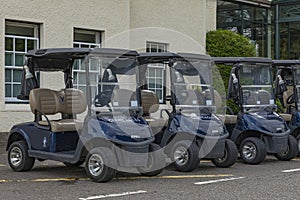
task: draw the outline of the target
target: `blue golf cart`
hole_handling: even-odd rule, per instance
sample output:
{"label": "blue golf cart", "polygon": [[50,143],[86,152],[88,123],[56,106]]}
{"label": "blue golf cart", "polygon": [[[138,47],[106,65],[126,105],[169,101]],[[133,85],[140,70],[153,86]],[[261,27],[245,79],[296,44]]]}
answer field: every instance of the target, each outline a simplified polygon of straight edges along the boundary
{"label": "blue golf cart", "polygon": [[[283,118],[278,114],[276,112],[277,107],[275,103],[272,72],[272,60],[267,58],[240,58],[221,57],[217,58],[214,58],[216,64],[224,64],[232,66],[228,86],[228,98],[232,98],[238,106],[240,111],[237,115],[225,115],[225,123],[230,133],[230,139],[237,144],[241,158],[245,163],[252,164],[258,164],[265,160],[267,153],[272,154],[280,160],[290,160],[296,156],[297,149],[295,145],[296,141],[294,137],[290,136],[290,130]],[[226,118],[231,118],[227,121]],[[235,117],[235,120],[231,119]],[[226,123],[228,121],[231,123]]]}
{"label": "blue golf cart", "polygon": [[[299,77],[300,73],[300,60],[273,60],[273,65],[276,69],[275,86],[275,92],[276,96],[279,100],[285,111],[281,115],[285,119],[289,126],[291,130],[291,135],[295,137],[298,142],[298,149],[299,151],[300,145],[300,113],[299,109],[300,103],[300,81]],[[298,156],[300,155],[298,150]]]}
{"label": "blue golf cart", "polygon": [[[155,135],[155,143],[160,145],[173,164],[176,170],[185,172],[193,170],[199,166],[200,159],[210,159],[217,167],[231,167],[236,161],[238,152],[236,146],[231,140],[227,139],[229,135],[222,121],[215,115],[216,109],[214,91],[212,84],[212,71],[213,61],[209,56],[197,54],[185,53],[169,53],[141,53],[137,60],[138,60],[140,75],[142,81],[141,100],[143,111],[143,115]],[[153,79],[154,73],[164,73],[166,81]],[[166,96],[165,101],[159,101],[159,94]],[[157,71],[162,68],[162,72]]]}
{"label": "blue golf cart", "polygon": [[[136,73],[137,64],[136,59],[138,53],[134,51],[119,49],[98,48],[94,49],[68,48],[57,48],[53,49],[43,49],[27,52],[22,83],[22,92],[19,98],[29,99],[30,107],[34,117],[34,121],[15,125],[11,129],[7,144],[9,166],[15,171],[29,171],[33,166],[36,159],[61,161],[68,166],[78,166],[84,163],[87,175],[95,182],[105,182],[111,180],[115,175],[116,171],[130,171],[134,168],[144,175],[151,176],[159,174],[163,169],[165,161],[164,155],[160,153],[158,145],[153,143],[155,138],[147,123],[141,116],[142,110],[140,102],[139,79]],[[40,88],[36,76],[36,72],[50,73],[55,72],[61,72],[65,85],[62,89],[54,90],[47,88]]]}

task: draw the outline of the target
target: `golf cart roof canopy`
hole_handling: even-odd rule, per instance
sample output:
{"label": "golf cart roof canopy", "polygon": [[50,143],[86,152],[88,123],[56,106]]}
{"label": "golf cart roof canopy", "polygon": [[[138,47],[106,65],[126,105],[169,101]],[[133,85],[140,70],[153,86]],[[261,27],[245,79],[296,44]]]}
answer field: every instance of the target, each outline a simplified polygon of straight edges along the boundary
{"label": "golf cart roof canopy", "polygon": [[29,67],[34,69],[34,71],[38,70],[39,71],[64,71],[68,69],[72,64],[75,58],[76,59],[81,59],[85,57],[92,50],[88,48],[48,48],[50,49],[45,49],[33,50],[29,51],[26,55],[27,59],[28,59],[26,64],[30,66]]}
{"label": "golf cart roof canopy", "polygon": [[138,55],[138,60],[140,64],[162,63],[164,63],[165,64],[171,61],[173,62],[180,61],[199,60],[211,61],[212,60],[210,56],[205,55],[201,54],[185,53],[180,53],[164,52],[156,53],[158,52],[154,53],[141,53],[139,57]]}
{"label": "golf cart roof canopy", "polygon": [[300,65],[300,60],[273,60],[273,66],[283,66],[288,67],[294,65]]}
{"label": "golf cart roof canopy", "polygon": [[228,64],[245,63],[265,63],[270,64],[274,62],[269,58],[255,57],[213,57],[214,62],[217,64]]}
{"label": "golf cart roof canopy", "polygon": [[65,71],[72,66],[74,59],[84,59],[87,55],[97,57],[95,56],[101,57],[99,56],[106,57],[133,57],[139,54],[135,51],[122,49],[104,48],[97,48],[93,49],[85,48],[51,48],[47,49],[42,49],[29,51],[25,56],[31,61],[28,63],[33,70],[44,71]]}

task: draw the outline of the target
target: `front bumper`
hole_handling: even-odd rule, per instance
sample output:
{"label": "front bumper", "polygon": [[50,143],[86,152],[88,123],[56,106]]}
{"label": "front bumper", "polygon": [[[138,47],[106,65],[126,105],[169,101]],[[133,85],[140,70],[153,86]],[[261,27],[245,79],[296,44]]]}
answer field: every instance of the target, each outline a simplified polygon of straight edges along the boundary
{"label": "front bumper", "polygon": [[202,139],[198,139],[197,142],[198,146],[200,147],[199,156],[200,159],[204,158],[207,159],[219,158],[224,156],[225,148],[225,144],[226,138],[206,138]]}
{"label": "front bumper", "polygon": [[119,166],[124,167],[139,167],[146,166],[148,162],[149,146],[150,145],[137,146],[119,145],[115,145],[114,147],[119,165]]}
{"label": "front bumper", "polygon": [[285,152],[287,150],[288,146],[288,135],[282,136],[270,136],[264,135],[263,138],[264,144],[265,142],[267,152],[270,153],[276,154]]}

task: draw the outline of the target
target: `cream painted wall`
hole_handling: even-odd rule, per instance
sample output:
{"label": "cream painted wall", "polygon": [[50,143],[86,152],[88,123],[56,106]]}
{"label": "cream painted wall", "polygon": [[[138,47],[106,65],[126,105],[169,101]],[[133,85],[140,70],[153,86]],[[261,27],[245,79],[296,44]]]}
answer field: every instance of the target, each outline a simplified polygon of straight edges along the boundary
{"label": "cream painted wall", "polygon": [[217,29],[216,28],[216,21],[217,15],[216,11],[217,7],[217,1],[215,0],[206,0],[206,30],[208,31]]}
{"label": "cream painted wall", "polygon": [[[126,0],[122,1],[116,0],[91,0],[87,1],[83,0],[54,0],[50,1],[28,0],[13,0],[15,1],[0,0],[0,47],[1,56],[0,61],[1,66],[4,66],[4,46],[5,20],[13,20],[37,23],[41,24],[40,43],[40,48],[65,47],[73,47],[73,27],[105,31],[105,37],[108,38],[114,35],[129,29],[130,13],[130,2]],[[28,104],[5,104],[4,82],[5,78],[4,67],[1,67],[0,70],[0,127],[0,132],[7,132],[13,124],[20,123],[26,121],[31,121],[33,118]],[[63,77],[62,73],[54,73],[50,74],[41,73],[41,87],[46,87],[58,89],[63,87]],[[119,47],[128,48],[129,41],[123,41],[123,43],[119,43]],[[109,44],[105,45],[109,47]]]}
{"label": "cream painted wall", "polygon": [[[203,52],[205,51],[206,17],[206,0],[189,0],[185,1],[179,0],[166,0],[162,1],[158,0],[131,0],[131,18],[130,25],[131,29],[146,27],[161,27],[162,31],[146,31],[143,33],[144,38],[138,38],[132,46],[136,47],[144,45],[145,47],[145,40],[152,41],[157,41],[170,44],[169,49],[171,51],[178,51]],[[192,39],[198,44],[198,48],[188,46],[186,41]],[[180,33],[173,33],[164,29],[170,29]]]}
{"label": "cream painted wall", "polygon": [[[50,1],[28,0],[16,0],[12,1],[0,0],[0,66],[0,132],[7,132],[14,124],[32,120],[33,118],[28,104],[5,104],[4,81],[5,81],[4,64],[4,46],[5,20],[13,20],[37,23],[41,24],[40,43],[40,48],[63,47],[72,47],[73,43],[73,28],[79,28],[97,30],[101,30],[105,32],[104,36],[105,40],[102,46],[107,47],[144,49],[146,45],[146,41],[150,41],[168,43],[171,51],[180,51],[199,52],[204,53],[206,31],[215,27],[215,23],[211,16],[215,16],[214,9],[216,0],[167,0],[163,1],[157,0],[91,0],[87,1],[83,0],[54,0]],[[41,73],[41,87],[46,87],[56,89],[63,88],[63,75],[58,73],[50,74],[52,75]],[[156,28],[143,28],[146,27],[160,27],[158,32]],[[131,29],[136,29],[135,31],[127,32]]]}

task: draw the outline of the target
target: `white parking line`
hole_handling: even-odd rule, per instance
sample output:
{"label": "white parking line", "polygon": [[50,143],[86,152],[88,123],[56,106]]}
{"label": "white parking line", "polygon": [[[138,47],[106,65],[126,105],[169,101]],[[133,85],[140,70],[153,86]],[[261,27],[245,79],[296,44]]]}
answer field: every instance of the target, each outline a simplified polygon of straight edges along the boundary
{"label": "white parking line", "polygon": [[7,165],[1,164],[0,163],[0,167],[5,167]]}
{"label": "white parking line", "polygon": [[300,171],[300,168],[296,169],[283,170],[280,172],[284,173],[288,173]]}
{"label": "white parking line", "polygon": [[242,179],[246,177],[237,177],[236,178],[232,178],[220,179],[207,181],[197,182],[193,183],[197,185],[202,185],[214,183],[223,182],[235,180]]}
{"label": "white parking line", "polygon": [[116,194],[101,195],[97,196],[93,196],[85,198],[78,198],[81,200],[91,200],[100,199],[112,197],[118,197],[132,195],[144,193],[147,193],[147,191],[141,190],[133,192],[127,192]]}

